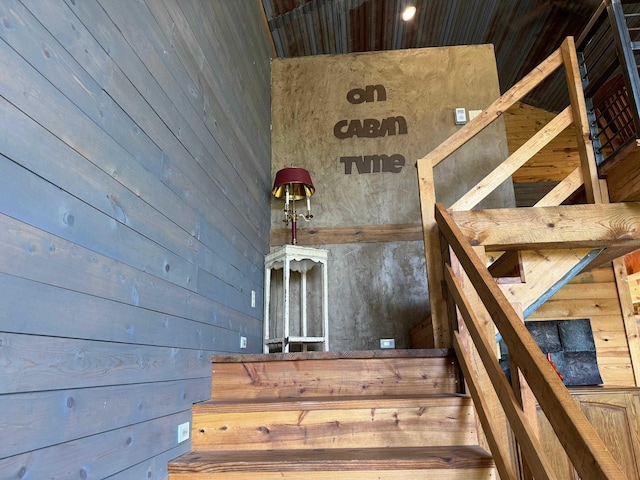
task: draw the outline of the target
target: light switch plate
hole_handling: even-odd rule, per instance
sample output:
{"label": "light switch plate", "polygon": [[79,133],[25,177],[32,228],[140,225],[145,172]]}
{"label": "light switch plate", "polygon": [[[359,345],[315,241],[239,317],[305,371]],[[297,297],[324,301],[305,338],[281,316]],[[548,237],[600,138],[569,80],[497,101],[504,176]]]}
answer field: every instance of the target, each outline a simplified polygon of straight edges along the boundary
{"label": "light switch plate", "polygon": [[393,339],[380,339],[380,348],[383,349],[394,349],[395,347],[395,340]]}
{"label": "light switch plate", "polygon": [[458,125],[465,124],[467,123],[466,112],[465,108],[456,108],[455,111],[455,123]]}

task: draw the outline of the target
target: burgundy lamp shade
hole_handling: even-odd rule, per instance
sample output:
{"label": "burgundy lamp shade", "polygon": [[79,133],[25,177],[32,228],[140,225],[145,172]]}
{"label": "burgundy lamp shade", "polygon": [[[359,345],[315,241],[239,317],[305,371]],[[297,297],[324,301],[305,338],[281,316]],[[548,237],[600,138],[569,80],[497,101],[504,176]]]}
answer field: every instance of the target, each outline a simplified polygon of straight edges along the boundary
{"label": "burgundy lamp shade", "polygon": [[290,198],[297,201],[312,196],[315,191],[309,172],[306,169],[294,167],[288,167],[277,171],[275,178],[272,193],[276,198],[283,198],[285,195],[285,186],[290,184],[289,191]]}

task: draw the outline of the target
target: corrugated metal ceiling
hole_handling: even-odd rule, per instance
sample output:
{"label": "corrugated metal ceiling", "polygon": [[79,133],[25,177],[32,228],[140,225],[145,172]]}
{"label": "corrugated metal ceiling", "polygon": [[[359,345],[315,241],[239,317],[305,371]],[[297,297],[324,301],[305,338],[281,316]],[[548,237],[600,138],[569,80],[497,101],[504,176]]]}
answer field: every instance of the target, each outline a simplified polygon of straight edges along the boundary
{"label": "corrugated metal ceiling", "polygon": [[[279,57],[344,53],[425,47],[492,43],[495,49],[501,88],[504,92],[555,50],[567,35],[578,36],[599,4],[601,0],[262,0],[276,52]],[[542,94],[532,94],[529,103],[554,111],[561,110],[565,101],[564,86],[552,86]],[[409,22],[402,21],[401,13],[408,4],[417,6],[416,18]]]}

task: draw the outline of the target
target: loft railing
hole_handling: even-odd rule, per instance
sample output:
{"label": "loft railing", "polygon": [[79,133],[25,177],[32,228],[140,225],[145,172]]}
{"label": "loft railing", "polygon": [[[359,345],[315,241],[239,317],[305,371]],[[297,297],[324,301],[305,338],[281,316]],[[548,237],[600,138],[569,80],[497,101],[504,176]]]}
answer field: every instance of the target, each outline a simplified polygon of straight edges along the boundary
{"label": "loft railing", "polygon": [[[556,478],[538,441],[535,402],[539,404],[581,478],[588,480],[610,480],[626,478],[523,324],[523,317],[507,299],[484,262],[446,209],[436,203],[433,169],[479,133],[558,69],[564,68],[571,104],[507,159],[449,208],[452,212],[472,209],[559,134],[573,124],[575,129],[581,165],[537,203],[537,207],[559,205],[582,186],[588,203],[604,203],[592,146],[578,60],[573,39],[568,37],[545,61],[476,117],[417,163],[430,300],[435,346],[455,348],[501,479],[532,478],[539,480]],[[494,344],[489,341],[497,328],[510,351],[517,353],[511,357],[512,381],[510,385],[499,366]],[[511,449],[511,434],[505,429],[508,422],[519,448]]]}
{"label": "loft railing", "polygon": [[638,55],[640,51],[640,2],[620,0],[604,0],[601,4],[576,42],[576,46],[579,57],[585,95],[589,112],[592,139],[594,143],[597,166],[616,157],[640,137],[640,77],[638,73]]}

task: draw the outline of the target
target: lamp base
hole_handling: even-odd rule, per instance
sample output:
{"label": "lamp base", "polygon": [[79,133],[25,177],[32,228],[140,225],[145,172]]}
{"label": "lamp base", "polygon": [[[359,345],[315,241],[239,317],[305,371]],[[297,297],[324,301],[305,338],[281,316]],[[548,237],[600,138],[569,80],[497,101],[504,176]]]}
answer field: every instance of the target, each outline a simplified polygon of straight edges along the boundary
{"label": "lamp base", "polygon": [[292,220],[292,229],[291,244],[293,245],[297,245],[297,222],[295,216],[294,217]]}

